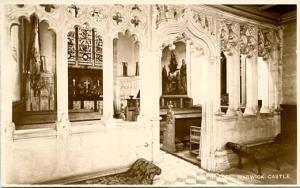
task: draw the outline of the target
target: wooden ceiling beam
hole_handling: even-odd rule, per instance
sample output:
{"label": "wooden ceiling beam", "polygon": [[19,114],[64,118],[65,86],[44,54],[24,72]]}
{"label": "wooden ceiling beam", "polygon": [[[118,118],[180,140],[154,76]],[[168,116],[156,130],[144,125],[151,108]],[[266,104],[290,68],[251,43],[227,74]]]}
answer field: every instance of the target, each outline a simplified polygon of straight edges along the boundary
{"label": "wooden ceiling beam", "polygon": [[[244,7],[240,6],[238,7],[240,8],[234,7],[231,5],[210,5],[210,6],[226,12],[227,12],[240,16],[248,18],[262,22],[265,22],[273,24],[278,24],[280,20],[280,15],[272,16],[263,16],[259,10],[257,8],[255,12],[254,9],[256,7],[247,6],[249,8],[245,8],[248,10],[243,9],[246,7],[245,5]],[[250,7],[250,11],[249,9]]]}
{"label": "wooden ceiling beam", "polygon": [[264,6],[260,6],[258,9],[261,11],[266,10],[272,7],[277,6],[275,5],[262,5]]}
{"label": "wooden ceiling beam", "polygon": [[231,7],[244,11],[246,11],[250,13],[262,16],[267,18],[276,20],[280,19],[280,14],[272,11],[259,11],[256,6],[251,6],[247,5],[249,6],[237,5],[232,5]]}

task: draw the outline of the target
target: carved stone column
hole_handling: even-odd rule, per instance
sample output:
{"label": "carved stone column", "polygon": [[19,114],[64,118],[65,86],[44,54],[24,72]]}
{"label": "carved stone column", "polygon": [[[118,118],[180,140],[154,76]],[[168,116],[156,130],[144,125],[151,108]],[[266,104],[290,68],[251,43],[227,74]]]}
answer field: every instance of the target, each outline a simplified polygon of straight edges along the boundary
{"label": "carved stone column", "polygon": [[11,48],[12,52],[13,62],[11,62],[14,73],[13,73],[14,75],[12,81],[13,95],[13,101],[17,101],[21,99],[21,76],[22,75],[20,67],[21,67],[20,56],[20,48],[21,40],[19,39],[19,35],[20,25],[19,25],[16,24],[11,27]]}
{"label": "carved stone column", "polygon": [[[8,22],[5,28],[6,33],[3,33],[2,39],[3,49],[6,49],[6,52],[2,51],[1,54],[2,59],[1,60],[1,97],[1,104],[0,102],[1,108],[1,136],[4,140],[5,143],[12,140],[13,133],[15,129],[14,123],[12,121],[12,117],[13,113],[12,109],[13,105],[12,106],[13,98],[13,88],[10,81],[13,79],[13,75],[19,73],[13,71],[14,69],[13,67],[16,62],[14,58],[14,42],[18,36],[17,34],[19,25],[15,24],[11,26]],[[6,146],[5,144],[2,146]]]}
{"label": "carved stone column", "polygon": [[[201,150],[200,154],[201,162],[201,167],[208,170],[213,171],[216,169],[215,152],[216,145],[215,140],[216,142],[215,120],[214,122],[215,116],[214,111],[217,105],[215,103],[216,92],[215,90],[217,82],[215,82],[216,76],[216,58],[211,56],[209,61],[204,63],[203,64],[204,73],[202,79],[206,81],[203,83],[204,93],[204,100],[202,104],[202,111],[201,134],[201,139],[200,144]],[[218,104],[220,102],[218,99]]]}
{"label": "carved stone column", "polygon": [[252,81],[252,63],[251,59],[246,58],[245,65],[246,63],[246,108],[244,112],[245,115],[254,115],[254,111],[252,107],[252,92],[251,90],[253,86]]}
{"label": "carved stone column", "polygon": [[[1,50],[0,54],[1,60],[1,80],[0,78],[1,84],[1,96],[0,100],[1,112],[0,110],[1,116],[0,120],[1,126],[1,161],[6,163],[5,164],[6,169],[9,169],[14,161],[13,160],[13,135],[15,130],[15,126],[12,120],[12,116],[13,88],[11,85],[12,75],[16,74],[13,70],[13,64],[15,63],[13,57],[13,52],[12,48],[15,35],[18,25],[13,25],[10,29],[11,23],[5,19],[4,23],[3,36],[1,41],[2,49],[6,49],[4,54],[4,50]],[[9,177],[11,173],[6,171],[2,171],[2,182],[5,184],[11,181]],[[0,20],[2,17],[1,13]]]}
{"label": "carved stone column", "polygon": [[231,116],[236,115],[236,111],[239,107],[240,103],[240,69],[240,54],[239,45],[237,45],[239,39],[240,29],[238,24],[234,23],[223,23],[223,27],[221,33],[221,49],[224,53],[226,55],[227,69],[227,78],[228,78],[227,82],[229,97],[229,104],[228,109],[226,115]]}
{"label": "carved stone column", "polygon": [[63,28],[62,28],[57,32],[56,39],[56,49],[57,61],[56,63],[57,81],[57,128],[58,132],[62,131],[66,128],[70,126],[68,110],[68,59],[67,54],[68,56],[67,37],[67,31]]}
{"label": "carved stone column", "polygon": [[186,59],[185,57],[186,65],[186,70],[187,80],[186,78],[187,82],[187,94],[190,98],[191,96],[191,45],[192,45],[190,40],[187,40],[186,43]]}
{"label": "carved stone column", "polygon": [[[147,43],[146,45],[144,40],[140,46],[140,115],[143,116],[148,115],[150,111],[151,105],[152,105],[150,101],[152,100],[151,97],[152,97],[149,93],[149,83],[151,86],[150,82],[153,82],[154,75],[150,76],[149,71],[149,70],[153,70],[150,67],[149,63],[147,60],[148,55],[147,52],[146,47],[147,49]],[[151,71],[152,74],[154,74],[154,69],[153,72]],[[152,87],[152,91],[153,93],[153,89]]]}
{"label": "carved stone column", "polygon": [[226,115],[231,116],[237,115],[236,114],[236,110],[234,108],[234,59],[232,55],[232,54],[225,53],[227,66],[227,84],[229,99],[229,105],[227,110]]}
{"label": "carved stone column", "polygon": [[232,24],[230,30],[229,34],[229,38],[235,46],[234,45],[233,52],[233,58],[232,56],[233,64],[233,92],[232,90],[233,96],[233,106],[234,110],[238,110],[240,107],[240,46],[238,45],[237,44],[240,37],[240,28],[239,24]]}
{"label": "carved stone column", "polygon": [[260,110],[260,113],[270,113],[269,105],[270,93],[271,92],[270,87],[272,77],[269,75],[271,75],[270,71],[271,73],[271,43],[270,34],[268,31],[264,31],[260,29],[259,28],[258,35],[258,54],[263,60],[262,64],[263,62],[262,68],[263,66],[263,80],[262,78],[263,83],[260,84],[263,84],[262,102],[262,106]]}
{"label": "carved stone column", "polygon": [[269,33],[270,43],[274,43],[273,45],[272,47],[270,44],[270,49],[269,51],[270,55],[269,66],[269,96],[269,108],[272,113],[275,109],[279,109],[278,92],[279,87],[278,76],[278,62],[279,58],[278,57],[278,53],[280,50],[280,42],[278,46],[277,47],[276,42],[274,42],[274,34],[273,35],[270,31]]}
{"label": "carved stone column", "polygon": [[260,113],[270,113],[269,104],[269,80],[270,62],[271,61],[267,60],[262,62],[265,64],[263,66],[264,70],[263,74],[263,78],[262,81],[264,82],[260,84],[263,84],[264,92],[262,94],[262,106],[260,110]]}
{"label": "carved stone column", "polygon": [[256,113],[257,109],[257,99],[258,95],[257,94],[258,90],[257,85],[257,55],[258,57],[257,50],[257,30],[255,27],[246,25],[241,25],[241,54],[247,55],[246,56],[246,96],[246,108],[244,114],[245,115],[253,115]]}
{"label": "carved stone column", "polygon": [[280,107],[280,105],[282,102],[282,59],[282,55],[283,39],[282,41],[283,36],[283,32],[282,27],[279,27],[279,29],[273,32],[274,36],[273,40],[274,42],[272,53],[274,68],[275,69],[274,74],[274,84],[275,90],[274,88],[275,98],[274,96],[275,104],[275,110],[278,111],[279,111]]}
{"label": "carved stone column", "polygon": [[220,67],[221,65],[220,56],[216,56],[214,57],[210,57],[209,60],[210,63],[213,67],[214,65],[213,70],[214,71],[213,76],[214,74],[216,79],[217,78],[214,82],[214,98],[213,111],[215,115],[224,114],[221,111],[221,106],[220,102],[221,94],[220,82],[221,82],[219,78],[220,78]]}
{"label": "carved stone column", "polygon": [[255,114],[258,112],[258,62],[257,49],[254,49],[253,54],[251,59],[252,61],[252,76],[253,74],[252,79],[253,79],[252,82],[253,85],[252,86],[253,90],[252,91],[253,100],[252,101],[252,107]]}
{"label": "carved stone column", "polygon": [[246,104],[246,59],[245,55],[241,55],[241,106],[245,106]]}
{"label": "carved stone column", "polygon": [[162,51],[160,50],[155,50],[150,53],[149,52],[149,56],[155,58],[151,58],[151,61],[148,60],[145,63],[149,65],[149,70],[153,70],[151,72],[147,70],[148,74],[147,81],[148,81],[147,85],[148,90],[143,92],[146,92],[145,95],[149,95],[150,110],[151,110],[150,114],[149,114],[152,127],[152,152],[153,160],[154,162],[158,162],[161,158],[160,153],[160,118],[159,114],[160,106],[159,100],[160,96],[162,90],[158,90],[161,88],[161,68],[160,70],[161,64],[161,57]]}
{"label": "carved stone column", "polygon": [[113,107],[113,98],[114,94],[113,91],[114,87],[113,80],[114,82],[113,73],[113,41],[112,37],[108,35],[107,37],[104,37],[103,46],[103,117],[105,121],[109,121],[113,119],[113,112],[114,114]]}

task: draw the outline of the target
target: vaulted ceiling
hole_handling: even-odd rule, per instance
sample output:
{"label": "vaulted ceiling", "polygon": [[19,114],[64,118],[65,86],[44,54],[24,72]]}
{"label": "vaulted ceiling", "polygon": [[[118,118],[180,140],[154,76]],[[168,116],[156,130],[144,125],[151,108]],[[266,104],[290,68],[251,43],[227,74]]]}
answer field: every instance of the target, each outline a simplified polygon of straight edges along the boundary
{"label": "vaulted ceiling", "polygon": [[244,5],[238,4],[232,5],[226,4],[228,5],[212,5],[213,7],[230,12],[237,15],[242,16],[260,21],[269,22],[269,23],[278,24],[291,20],[296,18],[297,6],[296,4],[276,4],[254,5]]}

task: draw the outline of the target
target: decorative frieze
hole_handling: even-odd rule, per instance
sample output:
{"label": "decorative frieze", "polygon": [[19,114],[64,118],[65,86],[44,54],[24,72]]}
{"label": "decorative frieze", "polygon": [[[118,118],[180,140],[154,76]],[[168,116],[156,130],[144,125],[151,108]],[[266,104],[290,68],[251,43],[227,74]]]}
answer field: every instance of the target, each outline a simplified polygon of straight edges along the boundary
{"label": "decorative frieze", "polygon": [[95,21],[100,22],[102,21],[107,17],[104,12],[103,8],[99,8],[91,7],[89,13],[90,15]]}
{"label": "decorative frieze", "polygon": [[237,23],[227,22],[221,22],[220,34],[221,50],[222,51],[226,53],[226,54],[230,56],[234,53],[234,49],[237,47],[239,40],[239,26]]}
{"label": "decorative frieze", "polygon": [[5,5],[6,14],[7,22],[9,27],[13,24],[20,24],[20,17],[23,17],[29,21],[31,16],[34,15],[39,18],[40,23],[41,22],[45,20],[48,24],[49,25],[49,29],[54,29],[55,31],[58,27],[57,19],[58,21],[59,17],[59,12],[56,6],[52,5]]}
{"label": "decorative frieze", "polygon": [[186,8],[172,5],[167,5],[157,4],[156,6],[155,4],[156,10],[156,28],[158,29],[161,23],[171,22],[178,21],[184,17]]}
{"label": "decorative frieze", "polygon": [[112,20],[115,21],[115,22],[118,26],[124,19],[124,18],[120,12],[115,12],[112,17]]}
{"label": "decorative frieze", "polygon": [[200,12],[192,11],[193,17],[193,19],[196,24],[202,28],[202,30],[209,32],[211,35],[215,35],[214,20],[212,16],[201,13]]}
{"label": "decorative frieze", "polygon": [[272,41],[273,41],[272,37],[272,33],[269,31],[264,30],[260,29],[258,31],[258,45],[257,43],[258,47],[258,56],[263,58],[265,60],[269,59],[271,57],[272,45]]}
{"label": "decorative frieze", "polygon": [[254,26],[246,25],[241,25],[240,28],[240,50],[241,54],[247,55],[246,56],[247,58],[251,58],[255,53],[255,52],[257,49],[257,40],[256,42],[257,34],[257,30]]}

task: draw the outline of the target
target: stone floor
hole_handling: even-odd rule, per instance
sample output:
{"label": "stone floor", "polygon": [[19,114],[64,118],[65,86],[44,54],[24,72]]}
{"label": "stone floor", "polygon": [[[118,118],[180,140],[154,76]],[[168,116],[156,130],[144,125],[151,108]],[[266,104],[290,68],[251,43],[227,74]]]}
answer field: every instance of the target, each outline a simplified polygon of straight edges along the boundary
{"label": "stone floor", "polygon": [[265,161],[262,165],[262,174],[261,176],[257,175],[257,167],[252,163],[250,163],[243,165],[243,169],[233,168],[225,171],[223,174],[230,177],[244,182],[244,184],[258,184],[264,185],[285,184],[289,185],[296,184],[297,182],[297,171],[296,162],[292,159],[290,155],[289,155],[278,158],[281,160],[279,160],[280,170],[276,170],[275,166],[276,166],[274,161]]}
{"label": "stone floor", "polygon": [[263,176],[256,176],[256,169],[255,165],[250,163],[245,165],[243,169],[232,168],[222,173],[213,173],[207,172],[199,167],[168,153],[161,151],[161,159],[157,164],[162,170],[162,174],[155,177],[154,181],[154,185],[199,185],[203,184],[210,185],[246,185],[257,184],[255,185],[264,184],[296,184],[296,167],[286,161],[288,160],[282,159],[280,163],[281,169],[280,171],[275,170],[272,162],[266,162],[263,166]]}
{"label": "stone floor", "polygon": [[231,186],[250,185],[260,185],[289,184],[287,185],[296,184],[297,179],[296,174],[296,167],[295,162],[293,163],[289,156],[280,158],[279,164],[281,169],[279,171],[275,169],[275,165],[273,161],[266,161],[262,166],[262,176],[257,175],[257,169],[254,163],[247,163],[243,165],[243,169],[232,168],[221,173],[216,173],[208,172],[201,168],[197,165],[193,164],[174,155],[161,150],[160,160],[155,164],[161,168],[162,172],[159,176],[155,176],[153,186],[181,186],[185,185],[196,186],[203,185],[214,186],[227,185]]}
{"label": "stone floor", "polygon": [[162,170],[162,174],[155,177],[154,181],[154,185],[197,185],[201,184],[212,185],[239,185],[243,184],[243,182],[229,176],[223,175],[216,173],[209,173],[195,165],[192,164],[184,160],[167,153],[161,150],[161,161],[157,164]]}

